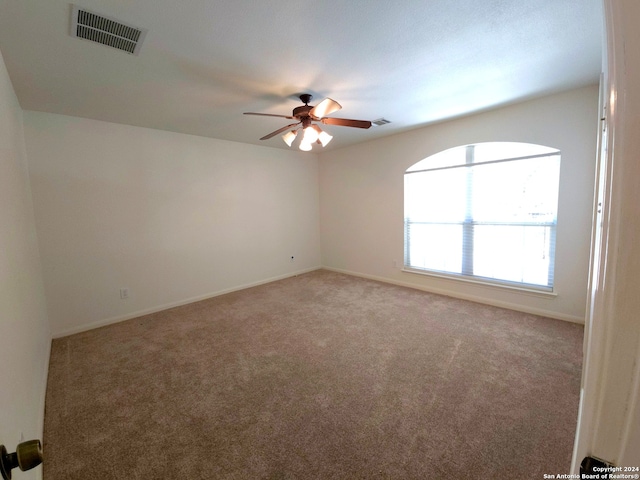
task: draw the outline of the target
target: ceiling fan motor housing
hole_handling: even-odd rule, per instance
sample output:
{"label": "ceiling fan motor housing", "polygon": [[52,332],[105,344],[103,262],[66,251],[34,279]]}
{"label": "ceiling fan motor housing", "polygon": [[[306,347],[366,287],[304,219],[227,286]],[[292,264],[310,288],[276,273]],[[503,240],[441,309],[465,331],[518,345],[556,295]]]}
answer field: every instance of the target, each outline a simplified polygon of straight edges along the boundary
{"label": "ceiling fan motor housing", "polygon": [[303,106],[297,107],[293,109],[293,111],[292,115],[295,117],[299,118],[311,116],[310,115],[309,113],[313,106],[305,105]]}
{"label": "ceiling fan motor housing", "polygon": [[315,107],[308,105],[312,98],[312,94],[302,94],[299,96],[300,100],[306,105],[294,108],[292,115],[300,120],[303,124],[303,129],[310,125],[313,118],[309,112]]}

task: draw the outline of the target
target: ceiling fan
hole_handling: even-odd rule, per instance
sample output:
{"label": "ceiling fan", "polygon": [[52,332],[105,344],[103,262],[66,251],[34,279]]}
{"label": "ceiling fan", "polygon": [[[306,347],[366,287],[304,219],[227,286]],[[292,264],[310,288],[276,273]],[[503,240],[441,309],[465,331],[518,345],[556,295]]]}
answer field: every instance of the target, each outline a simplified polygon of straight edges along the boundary
{"label": "ceiling fan", "polygon": [[334,118],[326,116],[342,108],[339,103],[329,98],[324,99],[316,106],[309,105],[313,95],[307,94],[302,94],[298,97],[305,105],[294,108],[291,115],[283,115],[248,112],[243,113],[247,115],[269,116],[297,120],[297,121],[263,136],[260,140],[266,140],[288,130],[282,137],[290,148],[300,129],[304,132],[299,148],[304,151],[310,151],[314,142],[326,146],[333,137],[319,128],[314,122],[319,122],[324,124],[368,129],[373,125],[371,121]]}

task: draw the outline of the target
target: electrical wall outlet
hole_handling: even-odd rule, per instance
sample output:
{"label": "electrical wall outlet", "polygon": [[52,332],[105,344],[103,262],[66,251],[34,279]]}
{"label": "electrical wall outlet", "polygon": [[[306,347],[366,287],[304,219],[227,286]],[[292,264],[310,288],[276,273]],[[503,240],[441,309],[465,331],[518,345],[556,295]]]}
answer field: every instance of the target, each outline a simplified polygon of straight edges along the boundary
{"label": "electrical wall outlet", "polygon": [[129,288],[125,287],[121,288],[120,289],[120,298],[123,299],[128,299],[129,297]]}

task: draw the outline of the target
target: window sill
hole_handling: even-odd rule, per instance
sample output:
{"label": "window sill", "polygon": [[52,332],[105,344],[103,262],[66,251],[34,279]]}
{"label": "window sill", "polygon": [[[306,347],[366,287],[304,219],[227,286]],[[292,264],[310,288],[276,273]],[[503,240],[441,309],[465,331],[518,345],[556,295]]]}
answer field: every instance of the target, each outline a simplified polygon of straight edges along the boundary
{"label": "window sill", "polygon": [[439,278],[460,282],[468,283],[486,287],[496,288],[539,297],[553,298],[557,297],[557,293],[551,291],[541,290],[524,286],[520,286],[512,284],[502,283],[498,281],[483,280],[479,278],[468,278],[453,274],[449,274],[442,272],[438,272],[415,269],[406,266],[401,270],[407,273]]}

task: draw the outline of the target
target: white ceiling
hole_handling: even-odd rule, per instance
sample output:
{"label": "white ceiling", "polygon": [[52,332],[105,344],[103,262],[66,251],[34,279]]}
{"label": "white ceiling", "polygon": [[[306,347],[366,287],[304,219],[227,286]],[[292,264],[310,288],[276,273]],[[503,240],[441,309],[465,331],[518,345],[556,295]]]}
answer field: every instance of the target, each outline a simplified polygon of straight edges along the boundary
{"label": "white ceiling", "polygon": [[329,96],[344,106],[334,117],[373,120],[384,117],[393,123],[367,130],[335,126],[322,126],[335,137],[327,148],[337,148],[498,106],[598,82],[601,66],[602,0],[234,0],[78,0],[78,6],[149,30],[138,57],[70,35],[71,3],[61,0],[0,0],[0,47],[22,109],[44,111],[287,149],[279,136],[261,142],[258,138],[291,122],[287,119],[242,115],[247,111],[289,115],[300,103],[295,94],[313,93],[312,105]]}

